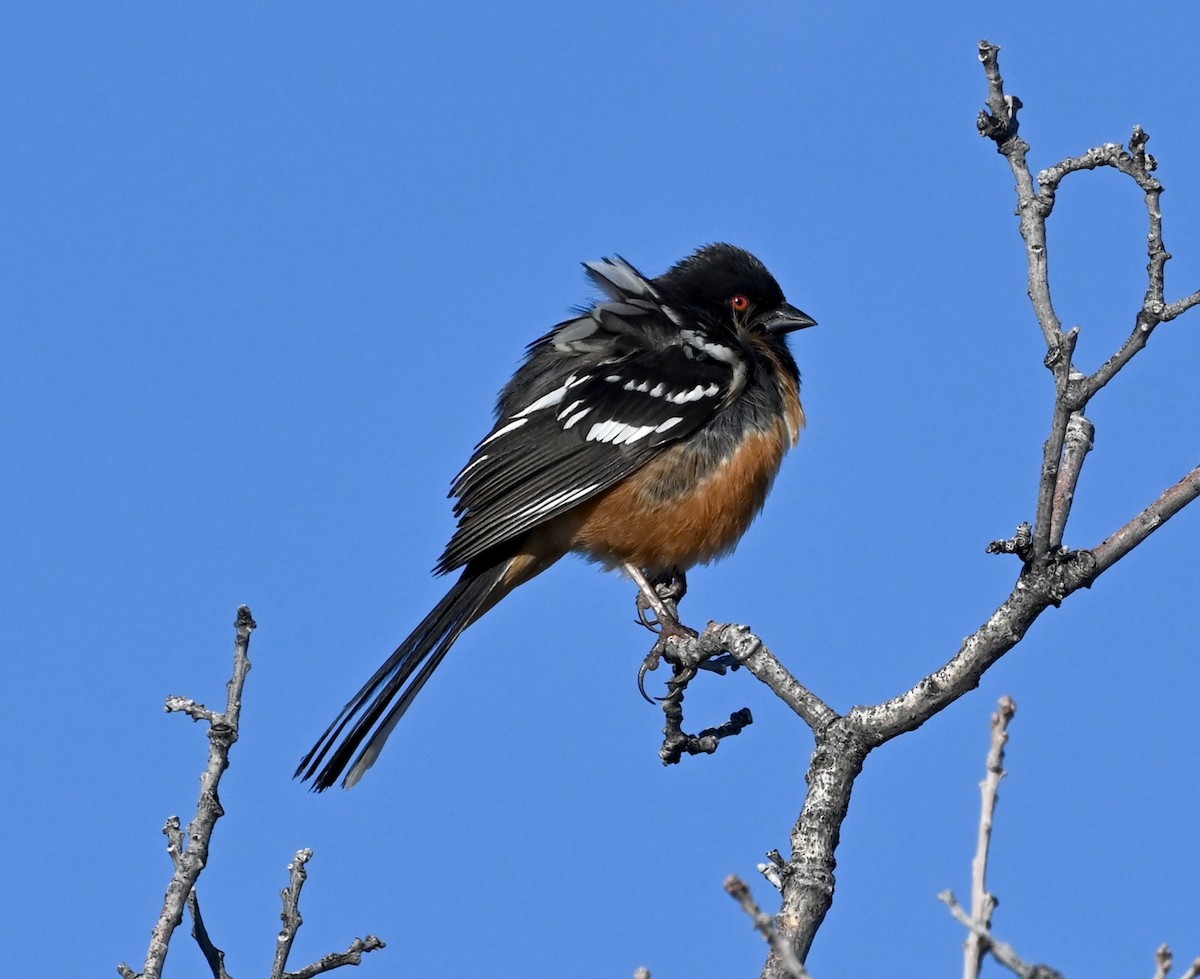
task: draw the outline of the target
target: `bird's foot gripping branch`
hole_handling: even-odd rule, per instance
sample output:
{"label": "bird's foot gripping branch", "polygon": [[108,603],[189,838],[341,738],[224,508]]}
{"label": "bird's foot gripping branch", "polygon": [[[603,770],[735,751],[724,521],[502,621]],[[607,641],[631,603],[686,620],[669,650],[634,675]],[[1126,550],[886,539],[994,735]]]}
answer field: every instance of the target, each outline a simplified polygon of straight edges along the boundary
{"label": "bird's foot gripping branch", "polygon": [[659,754],[665,764],[677,763],[686,754],[710,754],[715,752],[721,740],[738,734],[753,722],[750,710],[745,707],[733,712],[725,722],[692,735],[682,729],[684,719],[683,702],[686,688],[702,671],[722,674],[744,667],[765,684],[814,728],[823,730],[837,715],[788,671],[757,636],[743,625],[710,622],[704,632],[697,636],[663,635],[649,653],[639,675],[639,685],[643,682],[646,671],[657,668],[659,661],[664,661],[672,668],[672,676],[667,682],[667,695],[659,698],[665,714],[664,739]]}

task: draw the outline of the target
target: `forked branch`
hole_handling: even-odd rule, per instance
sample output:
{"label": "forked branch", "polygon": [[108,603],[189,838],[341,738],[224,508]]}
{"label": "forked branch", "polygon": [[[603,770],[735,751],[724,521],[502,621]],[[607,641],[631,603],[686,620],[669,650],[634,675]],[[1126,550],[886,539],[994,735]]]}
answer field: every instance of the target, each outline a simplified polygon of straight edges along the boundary
{"label": "forked branch", "polygon": [[[168,697],[166,712],[179,712],[208,723],[210,747],[208,765],[201,779],[200,797],[196,815],[184,833],[178,816],[170,816],[164,829],[175,872],[167,890],[159,920],[153,930],[148,954],[141,973],[122,962],[117,968],[123,979],[156,979],[161,976],[170,942],[186,907],[193,917],[193,934],[215,979],[228,979],[224,964],[226,954],[215,945],[204,923],[195,886],[207,862],[211,838],[217,819],[224,815],[218,796],[219,781],[228,767],[230,747],[237,741],[244,685],[251,666],[248,653],[251,632],[257,627],[247,606],[241,606],[237,612],[234,671],[227,685],[227,704],[223,713],[211,710],[186,697]],[[293,941],[301,923],[298,898],[306,876],[305,865],[313,853],[301,850],[289,868],[292,882],[284,891],[283,930],[278,937],[272,979],[306,979],[342,966],[359,964],[364,953],[385,947],[383,941],[369,935],[364,939],[355,939],[346,952],[332,953],[296,972],[284,971]]]}

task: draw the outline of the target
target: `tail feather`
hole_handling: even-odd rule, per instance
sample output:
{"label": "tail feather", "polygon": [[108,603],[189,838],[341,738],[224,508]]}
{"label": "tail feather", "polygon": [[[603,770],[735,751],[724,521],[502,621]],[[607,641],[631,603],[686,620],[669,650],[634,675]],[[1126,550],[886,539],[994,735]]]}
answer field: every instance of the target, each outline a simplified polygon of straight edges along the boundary
{"label": "tail feather", "polygon": [[478,572],[468,567],[447,594],[346,705],[300,763],[294,776],[313,781],[312,789],[319,792],[331,787],[349,766],[342,783],[346,789],[355,785],[377,758],[391,732],[463,630],[495,603],[501,595],[494,594],[503,582],[510,561],[504,561]]}

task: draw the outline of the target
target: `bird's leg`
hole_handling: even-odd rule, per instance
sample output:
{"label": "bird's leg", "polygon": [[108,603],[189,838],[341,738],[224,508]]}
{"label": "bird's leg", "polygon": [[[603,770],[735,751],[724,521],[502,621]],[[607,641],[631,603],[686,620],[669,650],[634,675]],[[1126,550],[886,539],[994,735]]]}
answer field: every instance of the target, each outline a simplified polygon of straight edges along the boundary
{"label": "bird's leg", "polygon": [[[675,567],[655,576],[653,583],[637,565],[627,563],[623,566],[640,589],[637,600],[638,621],[651,631],[658,633],[659,639],[646,657],[639,671],[638,686],[645,700],[652,703],[656,701],[645,692],[644,681],[646,673],[657,668],[661,657],[666,650],[665,641],[672,636],[694,638],[699,634],[679,621],[676,605],[686,592],[686,580],[683,570]],[[653,611],[653,618],[648,616]]]}
{"label": "bird's leg", "polygon": [[[653,583],[641,569],[627,562],[623,567],[639,587],[637,605],[639,622],[652,631],[658,632],[663,636],[677,635],[692,638],[696,636],[696,632],[681,624],[676,607],[678,601],[686,592],[686,579],[681,569],[673,567],[655,577]],[[649,618],[647,614],[652,611],[655,617]]]}

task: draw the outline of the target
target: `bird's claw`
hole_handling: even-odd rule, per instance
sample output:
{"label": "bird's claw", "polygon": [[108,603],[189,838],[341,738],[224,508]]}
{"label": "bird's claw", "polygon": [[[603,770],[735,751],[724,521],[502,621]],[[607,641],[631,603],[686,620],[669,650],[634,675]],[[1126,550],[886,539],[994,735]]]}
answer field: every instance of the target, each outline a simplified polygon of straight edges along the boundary
{"label": "bird's claw", "polygon": [[[670,621],[655,620],[659,626],[658,635],[659,637],[641,665],[638,675],[638,689],[645,700],[652,704],[660,703],[669,697],[652,697],[646,693],[644,684],[646,674],[658,668],[661,659],[665,656],[670,660],[670,654],[667,647],[667,642],[671,637],[694,639],[699,635],[696,631],[682,624],[677,619]],[[722,668],[718,672],[725,672]]]}
{"label": "bird's claw", "polygon": [[661,658],[657,643],[654,648],[647,654],[638,672],[638,689],[644,699],[653,706],[658,701],[646,692],[644,684],[646,673],[657,669]]}
{"label": "bird's claw", "polygon": [[644,595],[639,591],[636,599],[637,621],[651,632],[658,632],[661,624],[656,614],[652,615],[653,610]]}
{"label": "bird's claw", "polygon": [[[685,635],[694,636],[698,634],[681,625],[678,618],[677,605],[687,593],[687,583],[685,573],[681,568],[673,566],[659,573],[651,580],[641,577],[636,603],[638,622],[651,631],[663,635]],[[646,588],[653,587],[653,594],[647,594]],[[667,616],[661,614],[665,609]]]}
{"label": "bird's claw", "polygon": [[687,584],[686,575],[683,569],[677,566],[672,566],[654,578],[653,583],[656,592],[661,599],[675,606],[684,598],[687,592]]}

